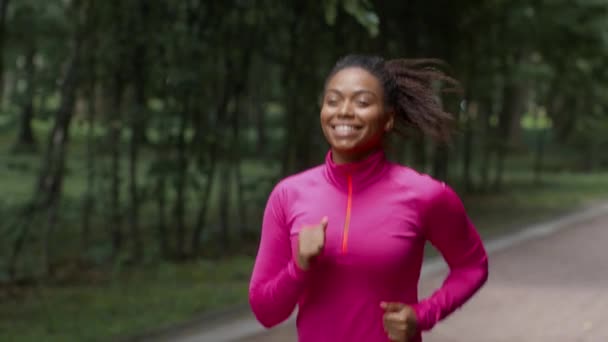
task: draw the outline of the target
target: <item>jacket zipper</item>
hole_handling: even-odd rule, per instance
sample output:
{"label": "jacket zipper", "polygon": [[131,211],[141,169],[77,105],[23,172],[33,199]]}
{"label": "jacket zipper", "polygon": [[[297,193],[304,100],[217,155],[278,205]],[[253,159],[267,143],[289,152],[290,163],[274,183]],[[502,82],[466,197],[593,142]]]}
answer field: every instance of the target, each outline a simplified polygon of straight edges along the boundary
{"label": "jacket zipper", "polygon": [[350,223],[352,204],[352,196],[353,190],[352,177],[350,174],[347,176],[348,190],[347,201],[346,214],[343,231],[342,246],[342,254],[346,254],[348,245],[348,234]]}

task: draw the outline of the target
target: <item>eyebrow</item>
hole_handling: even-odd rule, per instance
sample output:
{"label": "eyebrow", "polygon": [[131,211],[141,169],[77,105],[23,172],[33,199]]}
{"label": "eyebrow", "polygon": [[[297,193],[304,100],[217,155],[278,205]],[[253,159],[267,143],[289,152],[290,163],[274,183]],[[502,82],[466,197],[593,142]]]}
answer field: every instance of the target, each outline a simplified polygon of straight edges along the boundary
{"label": "eyebrow", "polygon": [[[356,96],[360,94],[369,94],[375,97],[377,97],[377,96],[374,92],[367,90],[356,90],[353,95]],[[338,91],[340,90],[335,89],[331,88],[333,89],[327,89],[328,94],[330,92],[332,92],[337,93],[342,96],[342,92]]]}

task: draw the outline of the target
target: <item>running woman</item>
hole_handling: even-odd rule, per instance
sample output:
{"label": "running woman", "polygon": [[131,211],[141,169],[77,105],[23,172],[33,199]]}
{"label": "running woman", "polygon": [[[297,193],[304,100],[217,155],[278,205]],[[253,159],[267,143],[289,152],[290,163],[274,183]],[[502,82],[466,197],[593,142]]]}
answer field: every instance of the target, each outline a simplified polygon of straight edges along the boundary
{"label": "running woman", "polygon": [[[349,55],[338,61],[326,79],[320,115],[321,128],[330,147],[323,164],[281,180],[270,194],[263,217],[261,239],[250,283],[249,296],[251,309],[261,324],[269,328],[286,320],[298,305],[297,330],[299,342],[420,342],[422,332],[429,330],[468,301],[487,282],[488,262],[485,248],[458,195],[445,183],[407,167],[386,160],[384,141],[389,133],[415,130],[441,141],[449,140],[452,116],[443,110],[435,94],[435,83],[452,81],[446,75],[418,60],[387,60],[373,56]],[[426,241],[434,245],[448,264],[450,271],[441,287],[427,298],[420,299],[417,292]]]}

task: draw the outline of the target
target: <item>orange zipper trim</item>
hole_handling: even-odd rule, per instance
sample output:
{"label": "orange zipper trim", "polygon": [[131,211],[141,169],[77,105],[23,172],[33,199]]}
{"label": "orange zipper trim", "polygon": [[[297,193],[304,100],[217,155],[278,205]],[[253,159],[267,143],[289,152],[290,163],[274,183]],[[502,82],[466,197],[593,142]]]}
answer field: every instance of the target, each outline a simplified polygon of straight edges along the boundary
{"label": "orange zipper trim", "polygon": [[348,192],[347,203],[346,214],[343,232],[342,247],[342,252],[344,255],[347,251],[348,243],[348,234],[350,223],[352,203],[352,193],[353,191],[352,176],[348,174]]}

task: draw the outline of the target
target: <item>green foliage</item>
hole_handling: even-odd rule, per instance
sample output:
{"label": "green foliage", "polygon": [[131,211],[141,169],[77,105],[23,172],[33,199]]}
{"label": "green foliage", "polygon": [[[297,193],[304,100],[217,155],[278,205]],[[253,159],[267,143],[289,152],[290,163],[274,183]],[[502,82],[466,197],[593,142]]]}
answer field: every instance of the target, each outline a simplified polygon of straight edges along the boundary
{"label": "green foliage", "polygon": [[379,19],[376,13],[375,13],[369,0],[324,0],[325,10],[325,20],[330,26],[334,26],[335,24],[337,13],[341,5],[345,12],[352,16],[361,25],[366,29],[371,37],[376,37],[379,33]]}

